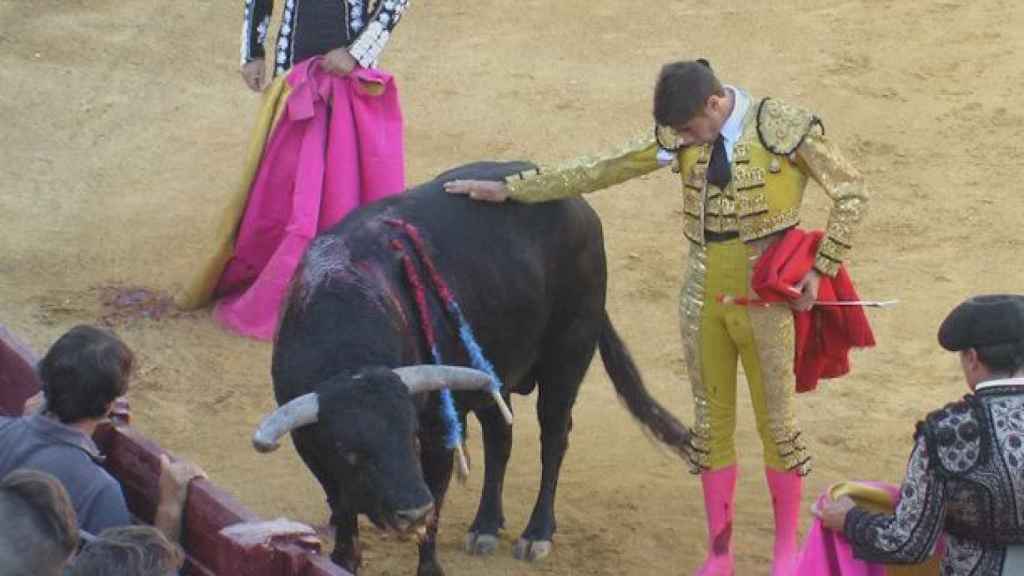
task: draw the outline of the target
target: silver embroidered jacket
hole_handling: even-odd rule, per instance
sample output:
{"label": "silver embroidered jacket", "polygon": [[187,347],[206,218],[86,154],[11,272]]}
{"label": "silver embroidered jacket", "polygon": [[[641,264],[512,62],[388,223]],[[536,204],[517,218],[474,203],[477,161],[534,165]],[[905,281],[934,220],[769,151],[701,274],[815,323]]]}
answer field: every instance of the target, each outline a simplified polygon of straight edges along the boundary
{"label": "silver embroidered jacket", "polygon": [[[362,67],[371,67],[375,63],[407,6],[409,0],[285,0],[275,51],[275,74],[285,73],[294,63],[345,46]],[[246,0],[241,45],[241,63],[265,57],[263,46],[267,38],[274,0]]]}
{"label": "silver embroidered jacket", "polygon": [[924,561],[932,552],[941,533],[946,535],[946,551],[942,566],[943,576],[996,576],[1002,574],[1007,556],[1007,546],[1024,544],[1024,385],[1024,379],[995,382],[958,402],[932,413],[918,425],[915,446],[911,455],[898,506],[894,515],[874,514],[855,507],[847,516],[844,531],[858,558],[879,563],[916,563]]}

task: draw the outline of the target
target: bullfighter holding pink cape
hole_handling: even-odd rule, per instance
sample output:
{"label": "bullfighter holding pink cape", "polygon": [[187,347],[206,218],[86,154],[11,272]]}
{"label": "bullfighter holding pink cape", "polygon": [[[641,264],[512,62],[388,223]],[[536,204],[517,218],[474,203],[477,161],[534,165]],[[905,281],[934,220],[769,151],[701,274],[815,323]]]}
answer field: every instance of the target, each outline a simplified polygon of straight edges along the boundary
{"label": "bullfighter holding pink cape", "polygon": [[[249,337],[268,340],[274,336],[281,302],[296,267],[311,238],[363,204],[404,190],[403,124],[397,89],[390,74],[373,68],[380,53],[405,8],[406,2],[377,2],[373,9],[347,10],[340,19],[324,18],[320,11],[342,9],[334,3],[304,3],[301,10],[292,3],[286,4],[277,44],[274,81],[268,87],[249,151],[240,187],[229,201],[216,236],[216,248],[177,300],[184,309],[200,308],[217,299],[215,318],[225,326]],[[269,0],[248,0],[243,38],[241,74],[252,90],[263,90],[265,67],[262,46],[273,5]]]}

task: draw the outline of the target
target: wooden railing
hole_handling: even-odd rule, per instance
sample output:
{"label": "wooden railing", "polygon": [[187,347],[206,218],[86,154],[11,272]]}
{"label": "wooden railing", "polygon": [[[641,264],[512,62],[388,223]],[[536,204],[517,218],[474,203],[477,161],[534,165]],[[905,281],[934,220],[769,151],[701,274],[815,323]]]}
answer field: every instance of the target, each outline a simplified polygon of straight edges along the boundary
{"label": "wooden railing", "polygon": [[[184,574],[193,576],[351,576],[321,554],[321,542],[310,527],[286,520],[264,521],[229,494],[208,480],[198,479],[191,483],[183,517],[182,546],[187,556]],[[102,425],[93,437],[106,456],[105,467],[121,484],[132,514],[142,522],[151,523],[158,503],[158,484],[160,472],[160,456],[165,450],[129,425],[129,416],[118,418],[117,425]],[[0,325],[0,414],[19,413],[26,399],[41,388],[34,371],[35,358],[29,349]]]}

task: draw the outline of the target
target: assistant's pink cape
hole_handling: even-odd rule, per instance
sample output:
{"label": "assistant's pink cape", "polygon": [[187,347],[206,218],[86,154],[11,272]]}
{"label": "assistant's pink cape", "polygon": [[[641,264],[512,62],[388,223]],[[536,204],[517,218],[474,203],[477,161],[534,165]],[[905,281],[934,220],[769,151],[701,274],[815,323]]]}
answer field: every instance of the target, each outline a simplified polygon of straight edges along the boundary
{"label": "assistant's pink cape", "polygon": [[357,69],[345,77],[323,71],[319,56],[295,65],[286,80],[291,88],[283,114],[274,129],[249,194],[248,203],[238,231],[234,252],[219,280],[214,296],[221,298],[214,311],[215,318],[230,329],[254,338],[269,340],[274,335],[282,302],[296,267],[311,239],[359,206],[401,192],[404,188],[403,128],[397,90],[391,76],[379,70]]}
{"label": "assistant's pink cape", "polygon": [[[936,552],[926,563],[918,565],[898,566],[869,563],[855,558],[848,540],[840,533],[824,528],[819,519],[815,519],[806,537],[794,575],[799,576],[938,576],[940,562],[944,548],[943,543],[938,544]],[[891,512],[899,501],[900,487],[882,482],[845,482],[846,495],[852,496],[859,506],[869,504],[863,499],[874,499],[873,503],[889,510],[877,509],[872,511],[879,512]],[[818,504],[822,505],[835,495],[827,492],[820,497]],[[878,502],[879,494],[889,502]]]}

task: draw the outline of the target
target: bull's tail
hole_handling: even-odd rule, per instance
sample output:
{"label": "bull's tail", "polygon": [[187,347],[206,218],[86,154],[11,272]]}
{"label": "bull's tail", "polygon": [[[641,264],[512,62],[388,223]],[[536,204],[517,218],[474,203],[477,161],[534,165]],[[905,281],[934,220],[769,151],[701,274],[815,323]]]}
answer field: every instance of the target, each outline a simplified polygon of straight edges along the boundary
{"label": "bull's tail", "polygon": [[644,384],[640,373],[625,345],[619,337],[606,312],[599,340],[599,348],[604,365],[617,393],[635,419],[641,422],[654,437],[670,447],[687,460],[692,461],[694,456],[690,429],[681,422],[651,396]]}

